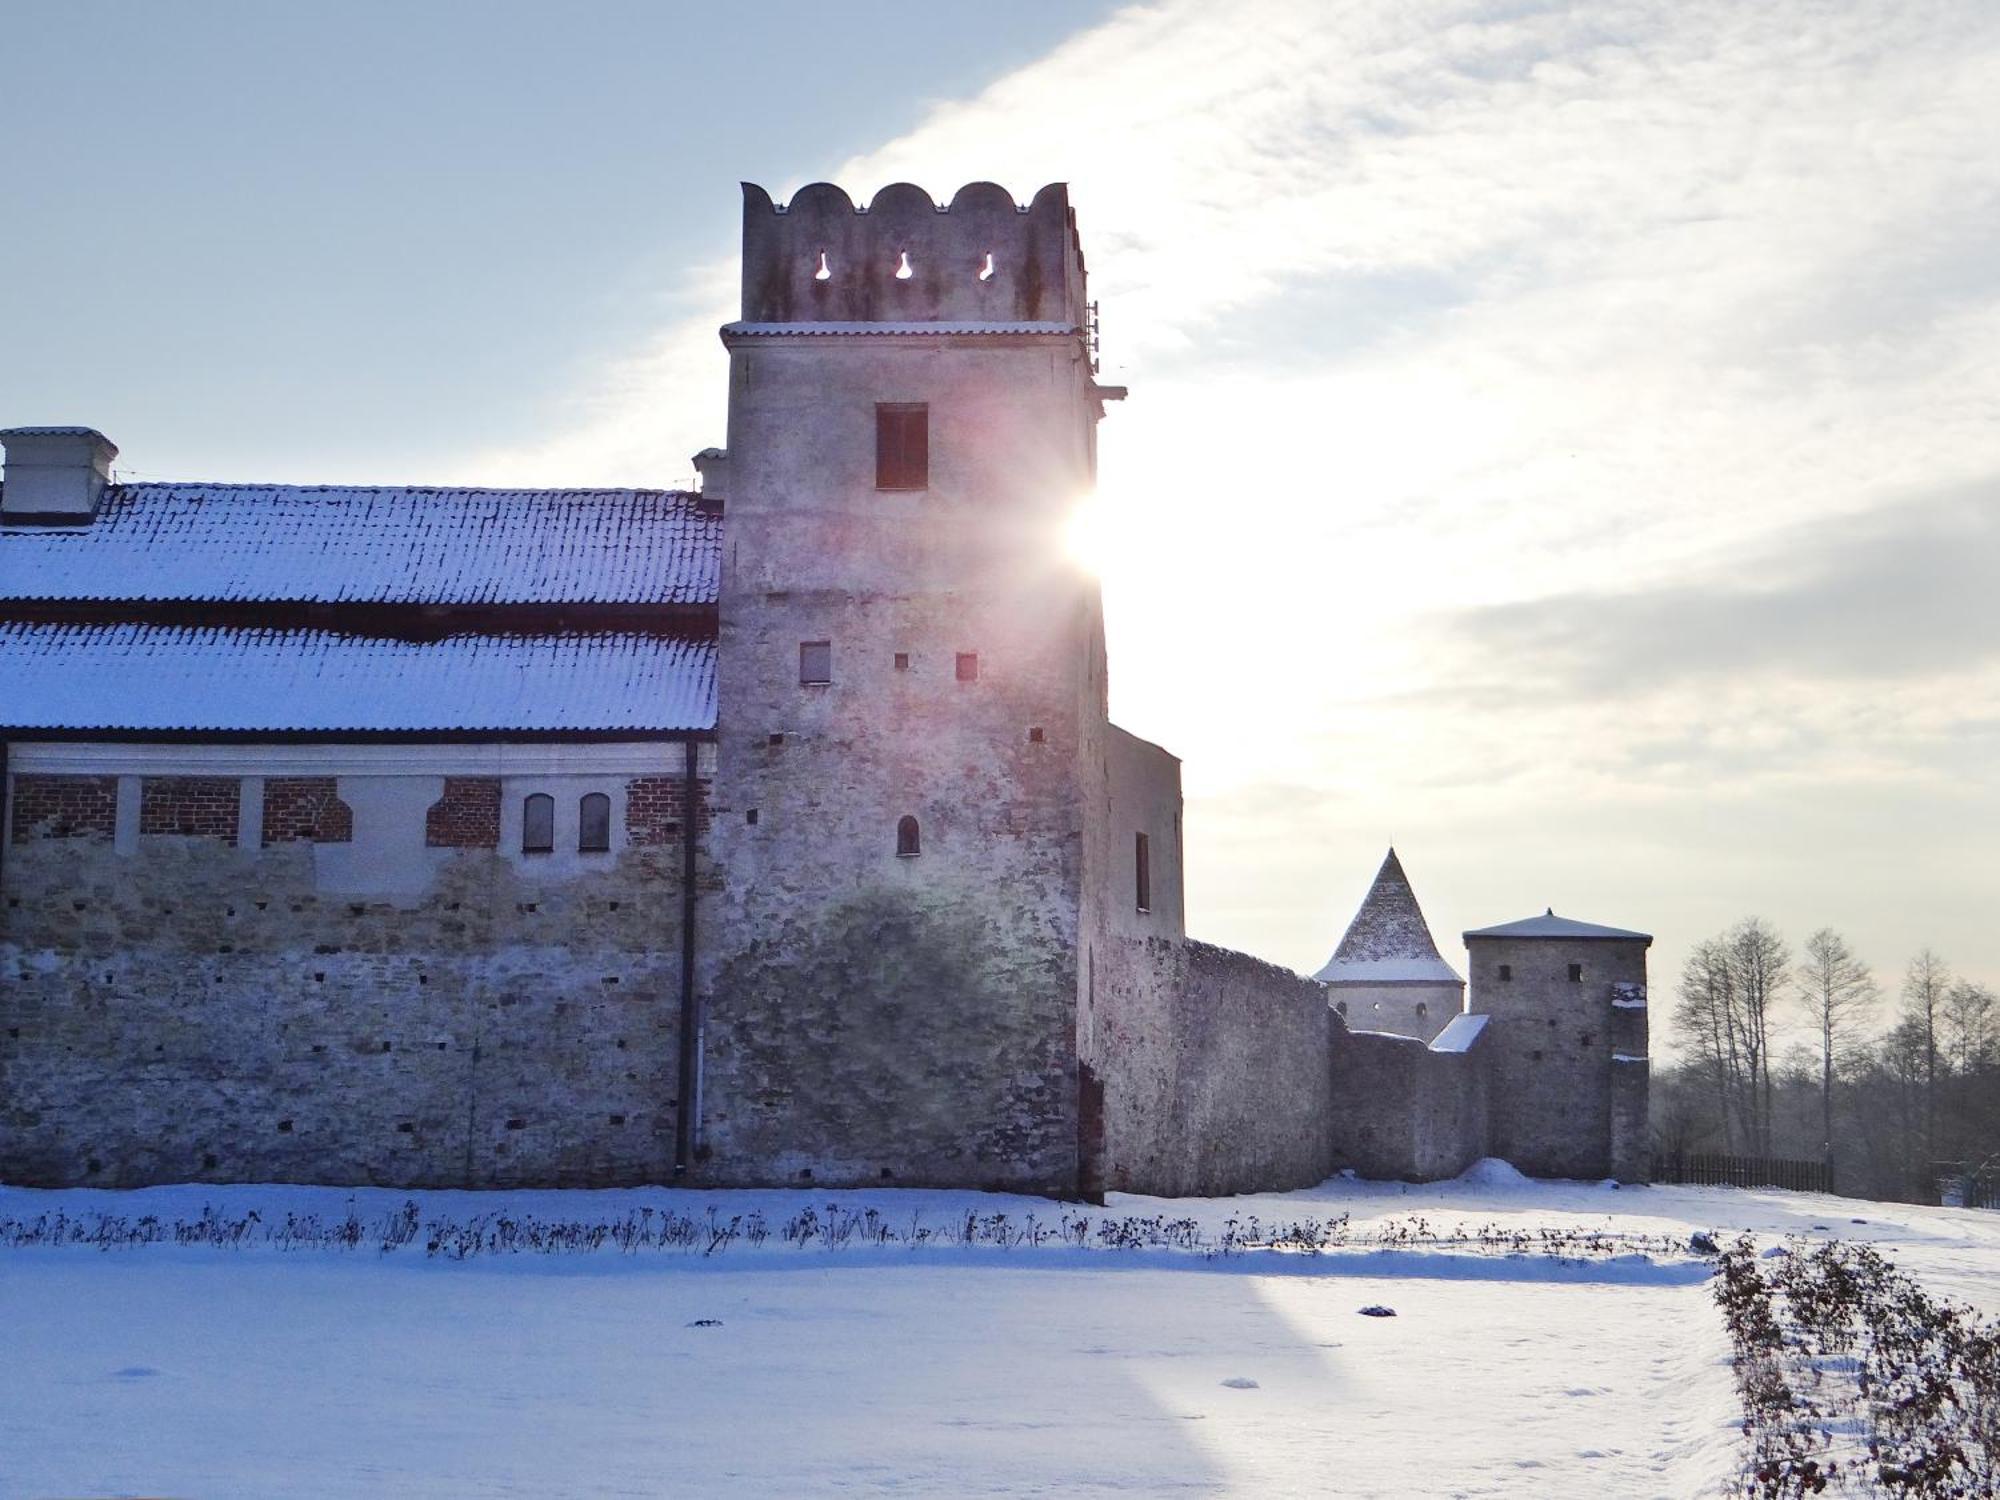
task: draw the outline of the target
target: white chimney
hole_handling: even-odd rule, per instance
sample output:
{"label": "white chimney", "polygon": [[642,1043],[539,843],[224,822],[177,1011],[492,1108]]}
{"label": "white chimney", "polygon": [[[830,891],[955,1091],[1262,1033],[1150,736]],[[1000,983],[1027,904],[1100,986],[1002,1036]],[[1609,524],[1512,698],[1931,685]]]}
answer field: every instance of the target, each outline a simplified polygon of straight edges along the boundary
{"label": "white chimney", "polygon": [[14,524],[87,525],[92,521],[109,477],[110,463],[119,450],[95,429],[76,427],[26,427],[0,431],[0,444],[5,450],[4,468],[0,470],[0,522]]}
{"label": "white chimney", "polygon": [[726,498],[726,483],[728,468],[728,453],[722,449],[709,447],[696,454],[692,461],[700,478],[700,493],[703,499],[711,504],[718,504]]}

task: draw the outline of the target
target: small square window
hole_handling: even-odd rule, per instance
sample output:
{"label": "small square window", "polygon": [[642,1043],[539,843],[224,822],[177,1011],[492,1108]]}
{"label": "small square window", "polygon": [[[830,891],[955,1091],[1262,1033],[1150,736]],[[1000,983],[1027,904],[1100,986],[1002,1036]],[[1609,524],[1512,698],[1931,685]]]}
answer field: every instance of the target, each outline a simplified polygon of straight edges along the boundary
{"label": "small square window", "polygon": [[831,643],[827,641],[801,642],[799,650],[799,677],[802,685],[823,685],[831,683]]}
{"label": "small square window", "polygon": [[907,671],[910,667],[910,654],[906,652],[896,652],[894,656],[894,669],[900,671]]}
{"label": "small square window", "polygon": [[917,403],[882,403],[877,405],[877,467],[876,488],[884,490],[921,490],[928,487],[928,407]]}
{"label": "small square window", "polygon": [[1579,963],[1568,964],[1568,977],[1571,982],[1581,982],[1583,975],[1583,966]]}
{"label": "small square window", "polygon": [[1028,731],[1028,742],[1036,744],[1045,743],[1045,730],[1039,726],[1033,726]]}
{"label": "small square window", "polygon": [[771,747],[782,747],[785,741],[785,735],[781,732],[772,732],[767,735],[767,745]]}
{"label": "small square window", "polygon": [[977,680],[979,675],[979,659],[977,653],[961,652],[956,655],[956,677],[958,681],[968,682]]}
{"label": "small square window", "polygon": [[1498,967],[1498,979],[1503,982],[1509,982],[1513,978],[1512,974],[1511,965],[1502,963]]}
{"label": "small square window", "polygon": [[745,815],[745,821],[746,825],[753,826],[757,825],[759,821],[759,810],[754,808],[746,810]]}

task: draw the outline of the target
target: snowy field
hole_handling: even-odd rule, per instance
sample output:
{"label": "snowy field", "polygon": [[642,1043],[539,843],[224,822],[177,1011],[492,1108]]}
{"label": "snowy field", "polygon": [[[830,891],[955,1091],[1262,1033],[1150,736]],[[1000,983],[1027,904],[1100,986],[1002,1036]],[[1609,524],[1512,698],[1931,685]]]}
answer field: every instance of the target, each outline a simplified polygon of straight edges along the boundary
{"label": "snowy field", "polygon": [[[1701,1260],[1666,1249],[1565,1260],[1449,1245],[1296,1253],[784,1243],[777,1237],[714,1254],[662,1249],[427,1258],[422,1238],[399,1249],[0,1248],[0,1495],[372,1495],[1095,1494],[1691,1496],[1718,1492],[1738,1462],[1737,1403]],[[1880,1244],[1935,1291],[2000,1312],[2000,1216],[1772,1192],[1515,1183],[1491,1172],[1428,1188],[1335,1181],[1302,1193],[1191,1202],[1118,1197],[1090,1218],[1192,1217],[1211,1241],[1253,1214],[1267,1223],[1348,1216],[1355,1237],[1421,1220],[1435,1238],[1473,1227],[1598,1229],[1683,1242],[1694,1229],[1850,1237]],[[436,1193],[189,1187],[129,1193],[0,1189],[0,1223],[51,1214],[183,1217],[256,1209],[266,1230],[290,1212],[385,1222],[412,1196],[427,1219],[506,1213],[575,1221],[618,1220],[638,1207],[781,1220],[828,1202],[876,1205],[891,1224],[962,1222],[966,1212],[1052,1221],[1063,1209],[1038,1200],[956,1193]]]}

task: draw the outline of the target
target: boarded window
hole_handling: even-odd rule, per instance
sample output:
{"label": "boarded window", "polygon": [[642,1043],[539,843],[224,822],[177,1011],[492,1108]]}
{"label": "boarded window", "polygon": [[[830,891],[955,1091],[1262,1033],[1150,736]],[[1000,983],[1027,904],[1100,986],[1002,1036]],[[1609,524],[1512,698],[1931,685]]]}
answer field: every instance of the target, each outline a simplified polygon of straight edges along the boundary
{"label": "boarded window", "polygon": [[920,490],[928,487],[928,407],[923,404],[884,403],[877,405],[877,488],[887,490]]}
{"label": "boarded window", "polygon": [[610,844],[611,803],[608,794],[592,793],[584,796],[579,803],[579,853],[609,852]]}
{"label": "boarded window", "polygon": [[963,682],[977,681],[979,674],[979,659],[977,653],[961,652],[956,655],[956,680]]}
{"label": "boarded window", "polygon": [[1150,852],[1148,835],[1142,832],[1135,835],[1135,888],[1137,909],[1141,912],[1150,912]]}
{"label": "boarded window", "polygon": [[548,853],[554,848],[554,798],[547,794],[534,794],[527,797],[524,804],[522,848],[524,853]]}
{"label": "boarded window", "polygon": [[915,857],[921,853],[919,821],[913,816],[904,815],[898,822],[896,840],[897,845],[896,852],[899,857]]}
{"label": "boarded window", "polygon": [[831,669],[831,643],[827,641],[812,641],[800,643],[799,654],[800,667],[799,672],[801,684],[814,685],[830,684],[832,680]]}

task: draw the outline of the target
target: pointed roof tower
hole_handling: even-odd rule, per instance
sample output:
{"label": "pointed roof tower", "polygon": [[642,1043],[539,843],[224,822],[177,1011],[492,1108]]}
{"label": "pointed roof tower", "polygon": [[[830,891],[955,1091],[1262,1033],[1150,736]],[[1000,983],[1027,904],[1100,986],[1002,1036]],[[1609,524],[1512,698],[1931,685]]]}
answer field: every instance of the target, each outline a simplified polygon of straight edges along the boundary
{"label": "pointed roof tower", "polygon": [[1462,985],[1462,978],[1441,957],[1393,846],[1388,852],[1371,887],[1329,962],[1313,977],[1322,983]]}

